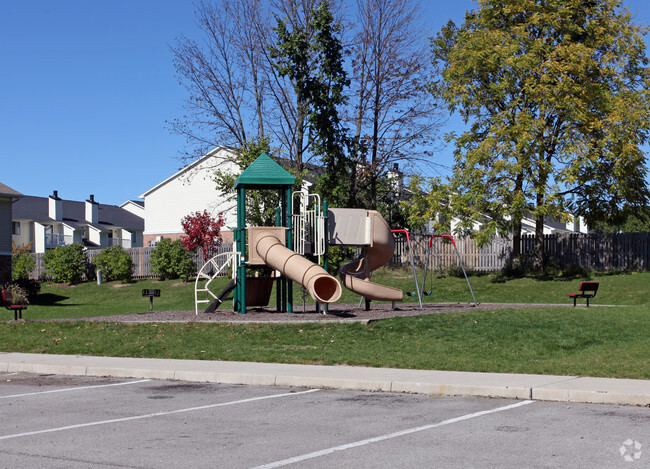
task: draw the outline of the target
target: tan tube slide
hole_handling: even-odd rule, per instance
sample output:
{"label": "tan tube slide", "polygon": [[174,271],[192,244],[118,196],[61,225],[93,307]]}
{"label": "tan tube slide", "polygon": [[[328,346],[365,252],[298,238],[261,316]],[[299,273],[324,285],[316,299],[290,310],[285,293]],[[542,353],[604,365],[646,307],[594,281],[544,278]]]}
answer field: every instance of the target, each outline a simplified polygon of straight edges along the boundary
{"label": "tan tube slide", "polygon": [[394,239],[386,220],[376,211],[368,211],[367,215],[371,220],[371,245],[365,248],[364,256],[340,268],[340,275],[345,287],[369,300],[388,301],[403,301],[403,295],[402,290],[370,282],[370,273],[388,263],[394,254]]}
{"label": "tan tube slide", "polygon": [[340,298],[342,291],[341,286],[337,279],[328,274],[324,269],[284,246],[282,242],[272,233],[266,234],[262,233],[258,239],[255,248],[265,264],[279,271],[286,277],[302,285],[316,302],[323,303],[334,303]]}

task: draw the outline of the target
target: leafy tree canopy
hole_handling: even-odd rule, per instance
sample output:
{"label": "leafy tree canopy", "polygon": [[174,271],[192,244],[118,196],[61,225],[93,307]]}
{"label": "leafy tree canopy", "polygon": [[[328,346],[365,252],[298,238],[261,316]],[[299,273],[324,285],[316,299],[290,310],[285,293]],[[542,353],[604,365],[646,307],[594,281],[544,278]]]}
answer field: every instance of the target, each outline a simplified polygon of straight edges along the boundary
{"label": "leafy tree canopy", "polygon": [[632,23],[630,14],[618,0],[479,0],[479,8],[466,14],[465,21],[459,28],[450,21],[431,42],[438,73],[430,91],[446,102],[450,110],[459,112],[470,129],[450,139],[456,144],[456,163],[449,187],[430,193],[436,204],[464,221],[460,229],[480,228],[484,242],[498,231],[519,233],[521,218],[529,214],[536,220],[537,260],[541,262],[544,219],[567,220],[572,214],[584,216],[589,224],[602,220],[612,223],[624,220],[628,211],[647,206],[650,194],[646,184],[647,167],[642,145],[647,141],[650,119],[648,60],[643,39],[646,29]]}

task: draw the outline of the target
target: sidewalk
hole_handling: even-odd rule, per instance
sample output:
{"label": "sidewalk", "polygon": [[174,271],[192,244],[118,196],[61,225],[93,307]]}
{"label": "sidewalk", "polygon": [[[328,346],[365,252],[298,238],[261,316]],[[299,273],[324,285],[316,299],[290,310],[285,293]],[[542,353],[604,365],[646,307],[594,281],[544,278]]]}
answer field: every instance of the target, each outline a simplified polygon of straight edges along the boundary
{"label": "sidewalk", "polygon": [[154,359],[13,353],[0,353],[0,372],[21,372],[78,376],[109,376],[119,378],[169,379],[185,381],[222,383],[247,385],[309,387],[372,391],[525,399],[566,402],[650,406],[650,380],[614,379],[564,376],[456,372],[338,366],[324,366],[218,361]]}

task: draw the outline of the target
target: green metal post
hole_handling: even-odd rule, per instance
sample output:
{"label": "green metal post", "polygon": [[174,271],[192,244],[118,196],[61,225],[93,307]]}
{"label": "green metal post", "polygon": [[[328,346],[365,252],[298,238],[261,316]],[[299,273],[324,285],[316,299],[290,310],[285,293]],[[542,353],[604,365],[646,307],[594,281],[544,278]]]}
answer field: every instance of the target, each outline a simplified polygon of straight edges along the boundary
{"label": "green metal post", "polygon": [[[329,233],[328,208],[328,204],[327,200],[324,200],[322,206],[323,204],[324,229],[324,233],[323,233],[325,241],[323,257],[323,268],[328,272],[328,264],[329,242]],[[325,312],[328,313],[328,308],[329,304],[325,303]]]}
{"label": "green metal post", "polygon": [[245,265],[246,261],[246,237],[245,214],[245,188],[241,187],[237,189],[237,228],[235,232],[236,250],[241,253],[241,261],[237,271],[237,279],[234,297],[234,310],[242,314],[246,314],[246,269]]}
{"label": "green metal post", "polygon": [[[284,214],[286,220],[287,232],[287,243],[288,247],[293,248],[293,236],[292,217],[293,213],[292,204],[292,187],[288,186],[285,190],[285,201],[286,199]],[[293,312],[293,283],[290,279],[287,282],[288,295],[287,296],[288,308],[288,312],[291,313]]]}
{"label": "green metal post", "polygon": [[[278,277],[275,282],[276,286],[276,309],[279,313],[283,311],[283,292],[285,288],[285,282],[283,277]],[[276,226],[278,227],[282,226],[281,213],[281,205],[276,208]]]}

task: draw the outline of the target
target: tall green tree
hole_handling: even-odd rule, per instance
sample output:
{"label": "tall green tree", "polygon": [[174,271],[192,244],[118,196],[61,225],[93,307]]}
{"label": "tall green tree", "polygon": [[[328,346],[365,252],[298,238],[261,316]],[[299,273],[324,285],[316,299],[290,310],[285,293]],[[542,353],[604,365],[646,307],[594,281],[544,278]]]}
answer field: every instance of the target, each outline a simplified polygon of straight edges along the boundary
{"label": "tall green tree", "polygon": [[343,48],[340,37],[341,25],[335,21],[327,0],[322,0],[310,7],[304,23],[296,21],[296,6],[286,18],[277,17],[277,45],[270,50],[280,76],[288,78],[292,84],[295,98],[295,106],[302,125],[296,129],[294,142],[296,171],[300,172],[304,170],[302,154],[307,149],[324,163],[325,171],[319,184],[325,197],[332,202],[348,202],[350,191],[340,190],[351,168],[350,160],[346,154],[347,138],[339,116],[339,107],[345,103],[344,90],[349,84],[343,61]]}
{"label": "tall green tree", "polygon": [[590,229],[597,232],[610,233],[629,233],[650,232],[650,208],[648,208],[639,212],[632,213],[622,222],[615,224],[609,224],[604,222],[600,222],[590,226]]}
{"label": "tall green tree", "polygon": [[456,148],[456,162],[449,188],[431,193],[433,198],[445,199],[450,213],[462,217],[462,228],[471,229],[480,224],[479,234],[486,240],[498,231],[513,233],[513,252],[517,255],[522,217],[532,215],[536,224],[536,266],[541,267],[543,259],[543,223],[548,218],[566,220],[572,215],[583,215],[589,224],[600,220],[614,223],[627,217],[626,210],[636,210],[647,206],[650,194],[646,183],[647,167],[642,145],[647,141],[650,124],[649,76],[643,36],[647,29],[634,24],[629,13],[619,0],[479,0],[478,9],[467,13],[463,24],[459,28],[450,21],[433,40],[432,47],[439,73],[431,86],[433,94],[445,100],[450,110],[459,112],[470,129],[454,138]]}

